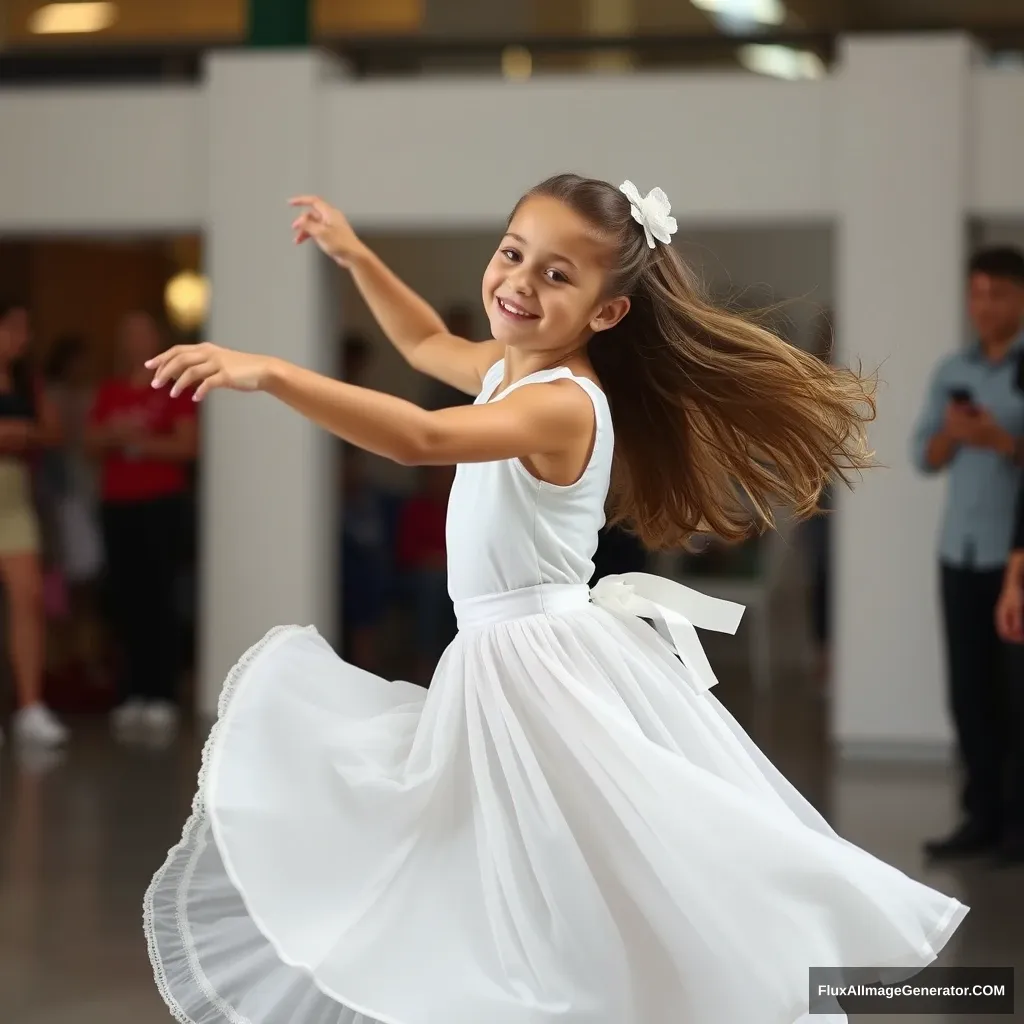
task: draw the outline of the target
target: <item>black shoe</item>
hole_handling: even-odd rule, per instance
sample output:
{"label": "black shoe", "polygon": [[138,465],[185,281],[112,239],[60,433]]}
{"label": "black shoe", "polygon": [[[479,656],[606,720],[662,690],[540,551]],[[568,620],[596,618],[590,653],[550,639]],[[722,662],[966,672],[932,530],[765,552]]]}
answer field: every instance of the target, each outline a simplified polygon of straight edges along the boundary
{"label": "black shoe", "polygon": [[995,850],[994,861],[997,867],[1008,867],[1024,865],[1024,832],[1015,830],[1004,837]]}
{"label": "black shoe", "polygon": [[934,860],[951,859],[970,856],[992,851],[999,843],[1000,839],[999,831],[991,826],[983,825],[974,821],[967,821],[956,829],[952,834],[944,838],[929,840],[924,845],[925,854]]}

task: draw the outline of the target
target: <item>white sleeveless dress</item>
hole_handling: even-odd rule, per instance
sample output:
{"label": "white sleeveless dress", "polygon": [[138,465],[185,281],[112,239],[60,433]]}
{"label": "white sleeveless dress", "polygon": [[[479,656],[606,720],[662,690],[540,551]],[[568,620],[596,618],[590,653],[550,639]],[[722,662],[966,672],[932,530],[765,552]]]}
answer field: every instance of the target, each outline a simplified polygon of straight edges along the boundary
{"label": "white sleeveless dress", "polygon": [[[342,661],[312,627],[273,630],[240,661],[225,684],[219,718],[206,749],[193,815],[145,897],[145,925],[159,988],[176,1019],[189,1024],[793,1024],[807,1015],[809,966],[879,966],[902,978],[933,960],[968,910],[840,838],[762,754],[708,689],[714,682],[692,625],[735,631],[740,609],[644,574],[612,578],[587,591],[612,465],[613,430],[604,394],[592,383],[560,368],[532,375],[508,389],[569,376],[592,396],[597,421],[593,454],[581,479],[568,487],[539,482],[517,460],[459,466],[448,513],[450,587],[461,629],[439,663],[429,690],[376,677]],[[492,399],[504,372],[500,362],[488,372],[478,403]],[[807,1017],[808,1023],[846,1020],[838,1014]]]}

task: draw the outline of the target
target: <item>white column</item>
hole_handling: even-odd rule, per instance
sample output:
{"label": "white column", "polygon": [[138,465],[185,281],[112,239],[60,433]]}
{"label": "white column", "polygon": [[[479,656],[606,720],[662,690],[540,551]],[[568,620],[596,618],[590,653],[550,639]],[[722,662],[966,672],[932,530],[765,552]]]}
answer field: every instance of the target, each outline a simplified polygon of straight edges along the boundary
{"label": "white column", "polygon": [[[208,64],[209,199],[205,259],[212,282],[211,340],[230,347],[275,354],[305,366],[328,370],[335,351],[334,294],[326,260],[311,247],[294,248],[289,227],[294,215],[286,204],[290,195],[320,189],[321,83],[331,70],[323,55],[305,51],[212,54]],[[276,624],[314,624],[330,638],[337,581],[333,523],[337,475],[331,460],[333,439],[265,395],[213,394],[203,411],[201,595],[203,612],[199,662],[199,712],[212,715],[225,674],[245,650]]]}
{"label": "white column", "polygon": [[841,492],[835,520],[836,663],[834,681],[833,734],[848,756],[946,757],[950,746],[938,604],[937,541],[945,492],[942,478],[924,479],[910,463],[909,438],[935,364],[962,342],[969,132],[967,106],[972,48],[966,37],[847,40],[836,82],[838,119],[835,162],[840,210],[837,237],[838,344],[841,360],[879,369],[882,381],[871,439],[882,467],[869,471],[853,493]]}

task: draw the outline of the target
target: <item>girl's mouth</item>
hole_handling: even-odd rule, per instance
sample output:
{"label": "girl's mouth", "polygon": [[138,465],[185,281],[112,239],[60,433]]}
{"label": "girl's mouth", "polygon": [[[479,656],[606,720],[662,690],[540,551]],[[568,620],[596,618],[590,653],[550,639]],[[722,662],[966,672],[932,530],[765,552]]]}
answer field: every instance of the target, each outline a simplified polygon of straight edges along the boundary
{"label": "girl's mouth", "polygon": [[522,307],[511,301],[500,297],[496,297],[496,304],[503,315],[507,318],[516,322],[525,322],[531,320],[540,319],[537,315],[530,312]]}

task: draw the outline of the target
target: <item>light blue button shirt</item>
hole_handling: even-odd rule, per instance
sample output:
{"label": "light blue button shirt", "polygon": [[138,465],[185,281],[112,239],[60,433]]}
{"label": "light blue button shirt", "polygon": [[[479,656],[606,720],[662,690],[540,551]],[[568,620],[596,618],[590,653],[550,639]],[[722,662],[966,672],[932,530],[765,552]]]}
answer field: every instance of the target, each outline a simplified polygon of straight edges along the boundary
{"label": "light blue button shirt", "polygon": [[[990,569],[1002,567],[1008,559],[1014,528],[1014,518],[1021,471],[1011,460],[993,450],[961,445],[947,467],[951,478],[938,551],[943,563],[956,567]],[[926,452],[931,439],[941,428],[952,391],[962,388],[970,392],[973,402],[987,410],[1002,427],[1018,438],[1024,435],[1024,393],[1017,386],[1018,361],[1024,354],[1024,333],[1020,334],[1001,361],[989,361],[978,344],[948,357],[940,364],[933,377],[925,404],[913,435],[912,458],[921,472],[936,472],[926,463]]]}

